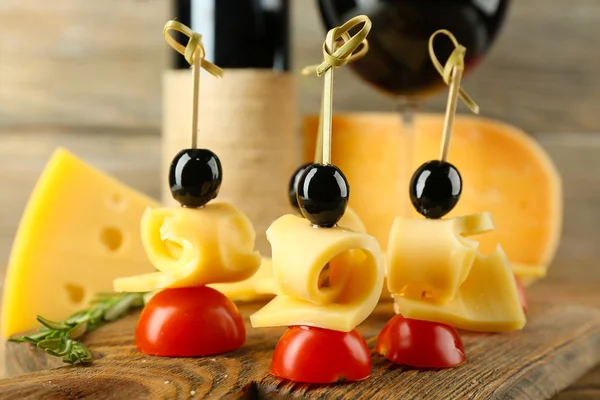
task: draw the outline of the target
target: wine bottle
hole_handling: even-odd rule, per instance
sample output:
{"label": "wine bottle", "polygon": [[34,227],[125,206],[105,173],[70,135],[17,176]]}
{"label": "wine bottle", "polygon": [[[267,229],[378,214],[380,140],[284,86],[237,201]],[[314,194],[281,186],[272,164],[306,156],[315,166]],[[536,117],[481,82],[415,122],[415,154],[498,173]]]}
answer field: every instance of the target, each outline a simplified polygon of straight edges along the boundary
{"label": "wine bottle", "polygon": [[[198,147],[210,149],[219,155],[223,169],[223,181],[218,200],[232,202],[251,219],[257,234],[257,249],[263,254],[270,254],[270,248],[264,233],[271,222],[283,214],[291,212],[287,198],[287,188],[289,176],[300,162],[299,148],[296,142],[296,100],[294,80],[289,71],[289,0],[176,0],[172,17],[201,34],[206,59],[224,69],[224,78],[218,79],[205,72],[201,72],[198,117]],[[163,181],[173,155],[183,148],[189,147],[189,123],[191,116],[192,73],[189,64],[177,53],[170,69],[165,72],[163,83]],[[165,204],[174,204],[170,192],[165,189],[161,195]],[[187,38],[179,38],[180,43],[187,43]]]}
{"label": "wine bottle", "polygon": [[[265,68],[281,71],[287,71],[289,67],[289,0],[176,0],[174,12],[178,20],[203,35],[203,44],[206,51],[206,58],[222,68]],[[186,69],[190,67],[182,57],[176,57],[174,62],[175,68]]]}

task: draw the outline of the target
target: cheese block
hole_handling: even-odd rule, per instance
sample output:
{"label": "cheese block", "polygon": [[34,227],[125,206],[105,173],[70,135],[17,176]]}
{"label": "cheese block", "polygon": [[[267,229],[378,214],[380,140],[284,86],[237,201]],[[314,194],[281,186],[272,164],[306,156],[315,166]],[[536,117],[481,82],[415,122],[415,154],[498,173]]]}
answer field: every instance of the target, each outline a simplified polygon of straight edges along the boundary
{"label": "cheese block", "polygon": [[488,256],[478,253],[475,258],[469,274],[455,297],[445,304],[440,304],[417,297],[401,296],[395,296],[395,312],[407,318],[424,320],[442,323],[464,330],[488,332],[498,332],[515,330],[523,328],[526,322],[525,315],[519,297],[513,274],[510,268],[505,254],[499,247],[495,252]]}
{"label": "cheese block", "polygon": [[452,219],[396,218],[390,232],[386,272],[388,290],[395,294],[403,294],[411,291],[419,296],[424,295],[432,301],[444,303],[457,295],[460,286],[467,278],[477,253],[478,242],[466,239],[470,236],[491,231],[494,227],[491,214],[481,213]]}
{"label": "cheese block", "polygon": [[289,325],[306,325],[347,332],[353,329],[368,317],[377,304],[383,287],[384,270],[383,257],[378,243],[373,237],[339,227],[331,228],[314,228],[306,219],[292,215],[284,215],[274,222],[267,231],[267,237],[272,247],[274,277],[278,295],[268,304],[250,317],[253,327],[263,327]]}
{"label": "cheese block", "polygon": [[499,245],[491,255],[487,256],[477,251],[477,243],[464,237],[491,231],[494,227],[490,213],[481,213],[445,220],[412,219],[399,217],[395,220],[389,239],[386,273],[388,288],[394,295],[396,313],[408,318],[437,322],[468,330],[495,332],[522,328],[526,322],[512,270],[505,254]]}
{"label": "cheese block", "polygon": [[[251,277],[243,281],[232,283],[208,285],[220,291],[228,297],[234,300],[243,301],[250,301],[257,300],[276,293],[276,289],[272,265],[272,259],[263,257],[259,270]],[[356,232],[366,233],[364,225],[359,217],[349,206],[337,225]]]}
{"label": "cheese block", "polygon": [[168,288],[194,287],[214,283],[236,282],[247,279],[258,270],[261,260],[260,254],[254,250],[255,232],[249,219],[233,205],[223,202],[212,202],[201,208],[188,208],[182,207],[147,209],[141,220],[141,239],[148,257],[158,271],[142,275],[119,278],[114,281],[114,290],[119,291],[140,292]]}
{"label": "cheese block", "polygon": [[2,333],[4,337],[37,327],[36,315],[41,315],[51,320],[61,320],[85,307],[96,293],[111,291],[113,279],[121,275],[141,273],[153,269],[144,252],[139,235],[139,221],[146,208],[158,206],[152,199],[119,182],[80,160],[66,150],[58,148],[54,153],[40,177],[25,209],[14,241],[6,274],[2,305]]}
{"label": "cheese block", "polygon": [[[479,250],[487,254],[493,252],[497,243],[501,244],[511,263],[516,266],[515,273],[524,281],[532,281],[543,276],[555,253],[560,235],[563,210],[561,180],[551,160],[542,148],[527,134],[515,127],[493,120],[475,116],[456,115],[448,160],[459,169],[463,179],[463,193],[456,207],[447,217],[451,217],[489,211],[494,215],[498,229],[481,238]],[[361,217],[369,233],[378,239],[383,249],[387,249],[389,231],[396,216],[420,218],[410,203],[408,192],[409,181],[416,168],[424,162],[438,157],[443,125],[443,115],[418,113],[415,117],[415,136],[411,136],[404,130],[397,113],[356,113],[334,115],[333,121],[332,162],[343,170],[352,189],[349,204]],[[318,119],[315,115],[304,120],[304,157],[307,162],[313,157]]]}

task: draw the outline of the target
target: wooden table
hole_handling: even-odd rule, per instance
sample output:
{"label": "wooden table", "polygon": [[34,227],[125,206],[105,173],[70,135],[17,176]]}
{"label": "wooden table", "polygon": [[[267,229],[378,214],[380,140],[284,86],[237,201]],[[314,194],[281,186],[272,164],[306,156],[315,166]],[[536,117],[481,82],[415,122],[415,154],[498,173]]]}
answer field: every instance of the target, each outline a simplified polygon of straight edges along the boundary
{"label": "wooden table", "polygon": [[[17,129],[0,128],[0,182],[4,190],[0,212],[0,265],[4,265],[8,257],[11,242],[27,197],[50,154],[57,145],[65,146],[86,160],[131,185],[157,198],[160,186],[159,171],[159,135],[156,131],[85,129],[49,129],[21,127]],[[564,178],[566,215],[562,242],[554,264],[546,281],[531,288],[529,295],[534,299],[544,291],[552,291],[555,301],[587,305],[600,308],[600,269],[597,265],[600,251],[597,241],[600,236],[600,179],[596,173],[600,168],[600,134],[552,134],[537,137],[554,159]],[[589,399],[600,398],[600,368],[597,368],[555,397],[560,400]]]}

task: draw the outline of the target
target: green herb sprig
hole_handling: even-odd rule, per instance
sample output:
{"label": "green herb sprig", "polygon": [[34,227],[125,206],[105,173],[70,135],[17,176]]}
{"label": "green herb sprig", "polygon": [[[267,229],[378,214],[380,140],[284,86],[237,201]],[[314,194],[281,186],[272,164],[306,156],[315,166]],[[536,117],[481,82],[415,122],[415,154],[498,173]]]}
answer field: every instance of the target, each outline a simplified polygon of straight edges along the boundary
{"label": "green herb sprig", "polygon": [[87,363],[93,361],[93,356],[86,346],[78,340],[85,334],[108,322],[117,320],[133,309],[143,306],[152,293],[103,293],[96,296],[90,308],[77,312],[62,322],[55,322],[37,315],[37,320],[43,325],[36,333],[9,339],[9,341],[23,343],[32,343],[50,355],[62,358],[62,362],[73,364],[80,362]]}

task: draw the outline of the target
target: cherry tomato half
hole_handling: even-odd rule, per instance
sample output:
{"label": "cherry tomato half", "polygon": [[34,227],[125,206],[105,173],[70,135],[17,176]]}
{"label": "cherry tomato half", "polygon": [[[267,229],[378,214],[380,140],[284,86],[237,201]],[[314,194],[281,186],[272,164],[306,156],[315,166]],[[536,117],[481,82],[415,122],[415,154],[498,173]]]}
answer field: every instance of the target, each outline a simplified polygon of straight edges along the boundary
{"label": "cherry tomato half", "polygon": [[406,318],[401,315],[396,315],[387,323],[379,335],[375,350],[394,363],[422,368],[444,368],[459,365],[465,361],[464,347],[459,335],[455,328],[443,324]]}
{"label": "cherry tomato half", "polygon": [[517,288],[519,299],[523,309],[523,310],[526,315],[527,311],[528,305],[526,293],[524,288],[522,284],[519,279],[515,276],[515,280]]}
{"label": "cherry tomato half", "polygon": [[291,326],[281,337],[275,349],[270,372],[276,376],[297,382],[314,383],[329,383],[360,380],[369,377],[371,370],[371,360],[370,351],[364,338],[355,330],[344,332],[305,326]]}
{"label": "cherry tomato half", "polygon": [[243,345],[246,336],[243,320],[235,304],[218,290],[203,286],[201,287],[166,289],[161,291],[154,296],[143,309],[137,324],[135,332],[135,340],[138,350],[147,354],[161,356],[202,356],[216,354],[234,350]]}

